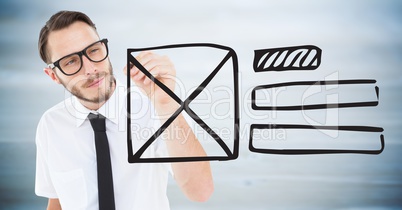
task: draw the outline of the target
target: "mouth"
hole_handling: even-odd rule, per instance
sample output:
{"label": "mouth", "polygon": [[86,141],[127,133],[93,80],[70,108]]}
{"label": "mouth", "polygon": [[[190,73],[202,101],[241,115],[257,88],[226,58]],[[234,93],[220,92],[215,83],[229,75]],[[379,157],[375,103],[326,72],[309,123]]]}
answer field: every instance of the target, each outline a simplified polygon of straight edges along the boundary
{"label": "mouth", "polygon": [[98,87],[99,87],[99,86],[103,80],[105,78],[103,77],[99,78],[96,79],[87,86],[87,88]]}

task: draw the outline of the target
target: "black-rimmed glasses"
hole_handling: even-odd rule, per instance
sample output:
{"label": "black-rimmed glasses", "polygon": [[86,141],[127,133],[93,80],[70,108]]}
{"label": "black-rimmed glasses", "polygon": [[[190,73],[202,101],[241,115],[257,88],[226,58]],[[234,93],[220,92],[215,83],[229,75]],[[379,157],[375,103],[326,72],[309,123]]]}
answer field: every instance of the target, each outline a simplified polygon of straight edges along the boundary
{"label": "black-rimmed glasses", "polygon": [[74,75],[74,74],[78,73],[81,69],[83,64],[82,57],[83,55],[87,57],[90,61],[95,62],[100,62],[104,60],[108,57],[108,47],[107,45],[108,41],[107,39],[103,39],[96,42],[95,42],[84,49],[82,51],[70,54],[63,57],[51,64],[48,64],[48,67],[54,69],[52,68],[58,67],[62,73],[68,76]]}

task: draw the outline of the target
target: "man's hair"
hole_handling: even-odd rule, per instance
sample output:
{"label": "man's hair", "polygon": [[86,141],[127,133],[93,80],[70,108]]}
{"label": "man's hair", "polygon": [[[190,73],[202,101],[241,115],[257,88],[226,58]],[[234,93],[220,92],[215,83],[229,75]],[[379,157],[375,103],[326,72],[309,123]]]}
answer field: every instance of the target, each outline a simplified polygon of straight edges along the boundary
{"label": "man's hair", "polygon": [[60,11],[55,14],[47,21],[45,26],[41,29],[39,37],[38,46],[40,56],[45,63],[51,63],[50,58],[47,47],[48,38],[50,33],[51,32],[63,29],[78,21],[81,21],[88,24],[90,26],[96,30],[95,24],[92,21],[86,14],[80,12],[74,11]]}

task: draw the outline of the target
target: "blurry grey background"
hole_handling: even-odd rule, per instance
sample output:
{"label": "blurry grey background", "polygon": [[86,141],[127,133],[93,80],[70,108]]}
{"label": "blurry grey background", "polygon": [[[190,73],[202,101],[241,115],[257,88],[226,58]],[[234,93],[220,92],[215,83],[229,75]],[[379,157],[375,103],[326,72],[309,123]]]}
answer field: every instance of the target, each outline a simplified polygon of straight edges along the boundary
{"label": "blurry grey background", "polygon": [[[320,1],[316,0],[302,1],[242,1],[238,0],[216,1],[139,1],[129,0],[99,1],[1,0],[0,5],[0,204],[0,209],[45,209],[46,199],[35,197],[34,191],[35,149],[34,142],[36,125],[43,112],[67,96],[62,87],[54,84],[43,72],[44,65],[37,54],[37,40],[40,29],[52,14],[60,10],[78,10],[88,14],[97,25],[100,36],[109,39],[111,61],[118,77],[124,81],[121,70],[125,64],[127,48],[156,46],[169,44],[207,42],[231,46],[238,54],[240,74],[241,124],[240,155],[237,160],[225,162],[212,162],[216,191],[207,203],[194,203],[187,200],[172,181],[169,185],[168,192],[172,209],[391,209],[402,209],[402,188],[401,139],[402,111],[399,104],[402,100],[402,58],[402,1]],[[286,156],[255,154],[248,151],[248,130],[251,123],[264,123],[298,121],[304,119],[300,113],[279,113],[275,116],[263,111],[261,120],[256,120],[253,116],[262,114],[251,110],[248,102],[250,89],[257,85],[289,81],[322,80],[334,73],[340,79],[376,79],[380,90],[380,103],[378,107],[342,110],[338,112],[340,124],[370,125],[384,127],[386,147],[383,153],[377,156],[347,154],[339,155]],[[254,73],[252,67],[254,50],[259,49],[300,45],[314,44],[323,50],[322,63],[318,70],[306,72]],[[367,143],[374,141],[378,144],[378,139],[368,139]],[[309,115],[321,115],[311,111]]]}

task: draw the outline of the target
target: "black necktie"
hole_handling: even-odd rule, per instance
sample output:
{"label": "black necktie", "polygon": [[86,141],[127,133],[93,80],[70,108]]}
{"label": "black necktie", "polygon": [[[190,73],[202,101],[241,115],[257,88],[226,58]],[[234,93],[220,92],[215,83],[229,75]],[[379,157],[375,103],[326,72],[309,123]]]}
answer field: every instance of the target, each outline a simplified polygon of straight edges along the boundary
{"label": "black necktie", "polygon": [[97,161],[97,166],[98,188],[99,210],[115,210],[115,204],[113,188],[113,184],[111,164],[110,154],[107,136],[106,134],[105,117],[99,114],[99,115],[94,114],[90,113],[87,118],[89,119],[95,134],[95,142]]}

